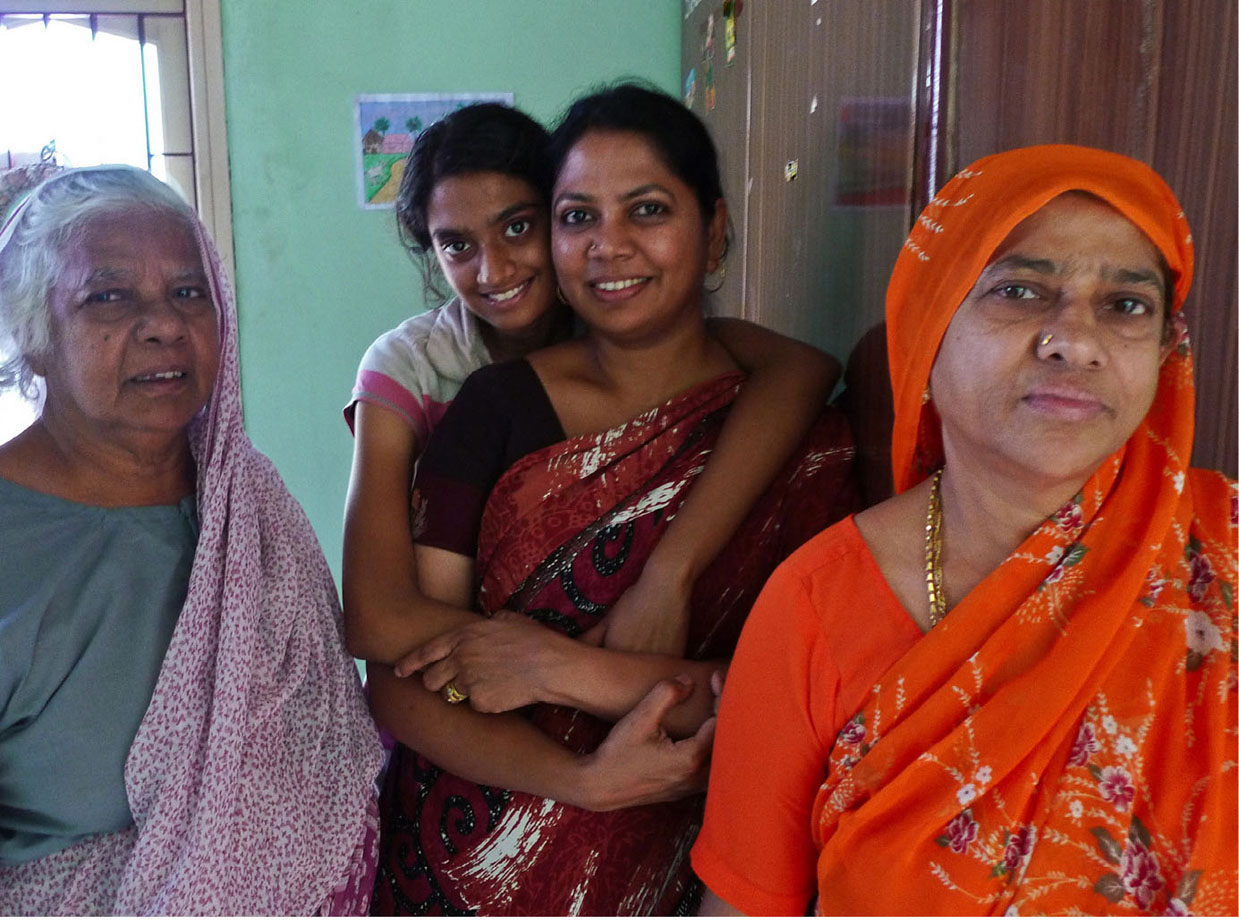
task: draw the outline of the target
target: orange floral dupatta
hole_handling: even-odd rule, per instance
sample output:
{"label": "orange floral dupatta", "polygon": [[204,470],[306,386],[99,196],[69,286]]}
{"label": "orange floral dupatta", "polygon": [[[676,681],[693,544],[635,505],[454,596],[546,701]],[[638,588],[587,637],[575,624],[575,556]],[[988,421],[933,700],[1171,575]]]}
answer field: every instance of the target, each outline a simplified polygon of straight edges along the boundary
{"label": "orange floral dupatta", "polygon": [[[814,809],[820,913],[1100,913],[1233,914],[1237,913],[1236,790],[1236,485],[1216,473],[1189,469],[1194,405],[1191,358],[1181,318],[1175,317],[1181,341],[1162,366],[1155,404],[1128,443],[1093,475],[1076,498],[1049,519],[887,673],[837,739]],[[1174,310],[1180,310],[1192,276],[1192,246],[1187,224],[1173,194],[1151,169],[1126,157],[1085,148],[1055,145],[1016,150],[980,160],[951,180],[919,218],[896,264],[887,296],[890,361],[896,408],[893,455],[897,489],[912,487],[943,461],[934,406],[923,398],[936,352],[951,318],[998,245],[1018,223],[1065,190],[1084,190],[1104,199],[1140,228],[1160,250],[1174,279]]]}

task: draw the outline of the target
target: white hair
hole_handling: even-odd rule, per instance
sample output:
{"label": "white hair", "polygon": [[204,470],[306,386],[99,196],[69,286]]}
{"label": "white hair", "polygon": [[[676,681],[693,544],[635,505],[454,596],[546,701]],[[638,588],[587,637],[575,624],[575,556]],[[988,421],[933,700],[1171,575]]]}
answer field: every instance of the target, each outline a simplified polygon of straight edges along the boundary
{"label": "white hair", "polygon": [[195,212],[174,190],[142,169],[117,166],[76,170],[53,176],[36,189],[13,229],[13,235],[0,254],[0,341],[10,346],[11,357],[0,365],[0,391],[14,388],[31,399],[36,396],[35,374],[27,357],[45,354],[50,344],[50,294],[65,267],[65,257],[75,234],[91,221],[103,216],[115,216],[138,211],[164,213],[195,225]]}

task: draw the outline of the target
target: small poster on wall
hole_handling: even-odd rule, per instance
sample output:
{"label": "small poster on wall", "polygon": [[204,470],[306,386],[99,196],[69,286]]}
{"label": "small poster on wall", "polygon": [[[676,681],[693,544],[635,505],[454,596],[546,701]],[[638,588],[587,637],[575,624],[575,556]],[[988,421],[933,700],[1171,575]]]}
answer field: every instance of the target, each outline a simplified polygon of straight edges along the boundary
{"label": "small poster on wall", "polygon": [[838,130],[838,163],[835,205],[849,207],[904,206],[909,198],[909,164],[912,141],[913,114],[911,100],[905,97],[844,97],[840,102]]}
{"label": "small poster on wall", "polygon": [[429,125],[455,110],[476,102],[490,101],[513,105],[514,95],[510,92],[477,93],[361,94],[355,99],[355,148],[357,152],[357,184],[360,207],[367,209],[392,208],[400,185],[405,160],[417,136]]}

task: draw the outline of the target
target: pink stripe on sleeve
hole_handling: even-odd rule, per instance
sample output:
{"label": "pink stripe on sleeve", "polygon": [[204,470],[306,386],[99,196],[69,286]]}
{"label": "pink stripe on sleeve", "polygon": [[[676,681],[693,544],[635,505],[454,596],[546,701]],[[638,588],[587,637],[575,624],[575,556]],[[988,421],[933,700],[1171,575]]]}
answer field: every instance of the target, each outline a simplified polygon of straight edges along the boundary
{"label": "pink stripe on sleeve", "polygon": [[[358,375],[353,394],[353,402],[343,410],[351,431],[353,427],[353,409],[356,402],[366,402],[394,411],[407,421],[421,439],[425,437],[437,419],[427,408],[436,405],[424,397],[425,405],[406,388],[388,375],[376,371],[362,370]],[[437,415],[442,415],[442,409]]]}

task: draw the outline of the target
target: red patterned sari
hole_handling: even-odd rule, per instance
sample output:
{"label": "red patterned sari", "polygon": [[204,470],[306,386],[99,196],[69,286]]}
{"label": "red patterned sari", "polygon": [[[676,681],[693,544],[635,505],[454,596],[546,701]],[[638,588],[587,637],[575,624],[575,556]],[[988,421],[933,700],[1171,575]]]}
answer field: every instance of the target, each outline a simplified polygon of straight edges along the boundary
{"label": "red patterned sari", "polygon": [[[693,910],[700,891],[687,861],[701,819],[702,797],[599,814],[516,791],[478,785],[442,771],[420,755],[398,747],[385,789],[384,860],[374,910],[395,912],[568,915],[669,914]],[[506,472],[491,494],[482,521],[478,563],[484,610],[513,609],[573,636],[591,628],[636,578],[708,457],[740,385],[740,375],[728,374],[695,388],[612,430],[559,442],[522,458]],[[730,657],[753,599],[776,564],[805,539],[856,507],[851,436],[840,414],[826,414],[698,583],[693,594],[688,657],[701,660]],[[594,750],[611,725],[576,709],[540,704],[526,710],[534,723],[579,753]]]}

